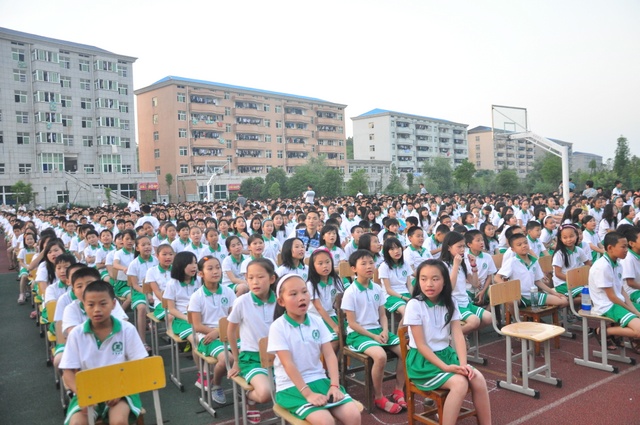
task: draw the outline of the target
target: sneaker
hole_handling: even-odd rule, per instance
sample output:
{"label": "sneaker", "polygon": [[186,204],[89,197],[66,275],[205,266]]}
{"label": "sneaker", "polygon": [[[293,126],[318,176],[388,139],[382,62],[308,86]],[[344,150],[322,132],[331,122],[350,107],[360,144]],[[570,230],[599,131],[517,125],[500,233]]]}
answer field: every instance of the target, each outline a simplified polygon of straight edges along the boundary
{"label": "sneaker", "polygon": [[223,388],[219,386],[212,388],[212,392],[211,396],[212,400],[221,405],[226,404],[226,395]]}
{"label": "sneaker", "polygon": [[199,372],[197,375],[197,379],[195,385],[197,388],[202,389],[204,385],[205,392],[209,390],[208,379],[205,375],[204,380]]}
{"label": "sneaker", "polygon": [[24,294],[20,294],[18,299],[17,302],[17,303],[21,305],[24,304],[25,304],[25,296]]}

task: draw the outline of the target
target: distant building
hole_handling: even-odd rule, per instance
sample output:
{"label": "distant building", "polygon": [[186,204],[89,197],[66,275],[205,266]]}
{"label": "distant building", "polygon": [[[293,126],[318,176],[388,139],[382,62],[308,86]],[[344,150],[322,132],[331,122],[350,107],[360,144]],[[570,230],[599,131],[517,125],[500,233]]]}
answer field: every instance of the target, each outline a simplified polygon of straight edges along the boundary
{"label": "distant building", "polygon": [[467,125],[445,120],[415,115],[380,109],[374,109],[366,113],[352,118],[353,126],[354,160],[363,161],[387,161],[391,160],[391,164],[395,164],[399,173],[420,173],[425,163],[429,163],[435,158],[439,157],[449,159],[453,168],[468,158],[466,133]]}
{"label": "distant building", "polygon": [[346,141],[344,127],[344,105],[308,97],[173,76],[169,76],[136,91],[141,170],[155,172],[160,182],[162,198],[166,199],[168,192],[165,176],[170,172],[174,177],[171,192],[173,200],[204,200],[207,196],[207,183],[212,182],[212,199],[227,199],[230,192],[238,191],[243,178],[264,177],[272,167],[282,167],[288,175],[294,173],[297,166],[305,165],[310,157],[324,157],[326,165],[346,172]]}
{"label": "distant building", "polygon": [[390,175],[391,161],[373,160],[347,160],[348,167],[345,176],[345,182],[350,180],[351,174],[359,170],[366,170],[368,181],[368,193],[371,194],[381,193],[388,185],[390,180]]}
{"label": "distant building", "polygon": [[573,152],[572,159],[572,170],[575,171],[579,170],[586,171],[591,171],[590,165],[591,161],[595,161],[596,169],[600,169],[603,164],[603,160],[602,156],[590,153],[575,151],[577,152]]}
{"label": "distant building", "polygon": [[136,58],[112,53],[97,47],[0,28],[0,88],[2,93],[0,103],[0,204],[16,202],[10,187],[20,180],[31,185],[36,195],[35,204],[47,207],[70,203],[95,206],[106,200],[105,188],[111,188],[111,202],[126,202],[130,196],[140,197],[140,191],[150,190],[146,197],[151,200],[156,197],[157,181],[155,174],[143,174],[138,171],[134,118],[132,66]]}
{"label": "distant building", "polygon": [[[491,127],[483,126],[478,126],[468,130],[469,161],[473,163],[477,170],[490,170],[496,172],[506,169],[515,170],[521,178],[526,177],[527,174],[533,170],[533,164],[535,160],[544,156],[547,151],[526,140],[498,140],[494,141],[493,134]],[[569,147],[569,158],[571,166],[572,143],[549,138],[548,139],[561,145],[565,145]]]}

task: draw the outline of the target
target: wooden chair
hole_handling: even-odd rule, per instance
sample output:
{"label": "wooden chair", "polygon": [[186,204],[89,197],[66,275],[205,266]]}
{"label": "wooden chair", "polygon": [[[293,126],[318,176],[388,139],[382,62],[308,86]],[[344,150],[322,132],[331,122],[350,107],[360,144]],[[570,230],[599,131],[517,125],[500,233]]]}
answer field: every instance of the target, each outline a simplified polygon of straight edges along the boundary
{"label": "wooden chair", "polygon": [[353,278],[355,275],[351,267],[347,261],[340,261],[338,266],[340,279],[341,278]]}
{"label": "wooden chair", "polygon": [[[165,318],[166,333],[170,340],[171,358],[171,371],[170,378],[173,383],[179,388],[181,392],[184,392],[184,386],[181,381],[181,373],[193,371],[197,370],[197,366],[193,366],[181,368],[180,363],[180,355],[179,344],[183,343],[188,341],[182,339],[172,331],[171,325],[169,321],[169,316],[167,300],[163,298],[162,301],[163,308],[167,311]],[[192,351],[196,349],[196,347],[192,347]]]}
{"label": "wooden chair", "polygon": [[[150,334],[151,346],[153,355],[159,355],[160,350],[169,349],[172,347],[169,345],[165,345],[160,347],[159,343],[160,339],[159,334],[159,326],[166,322],[162,319],[157,319],[153,312],[153,310],[146,315],[149,320],[150,328]],[[146,282],[142,284],[143,292],[145,295],[151,295],[153,292],[150,284]],[[166,334],[166,328],[164,333]]]}
{"label": "wooden chair", "polygon": [[[582,336],[583,354],[582,358],[574,358],[576,364],[610,372],[618,373],[618,368],[609,364],[608,360],[635,365],[636,359],[626,356],[626,348],[624,345],[620,348],[620,354],[614,353],[609,353],[607,349],[607,324],[615,322],[607,317],[594,314],[589,311],[585,311],[581,309],[577,312],[573,303],[570,303],[571,311],[582,319]],[[567,271],[566,281],[569,293],[575,288],[581,286],[588,286],[589,274],[590,266],[584,266]],[[599,321],[600,327],[600,349],[592,352],[593,356],[601,359],[600,363],[590,359],[589,352],[588,320]]]}
{"label": "wooden chair", "polygon": [[[537,398],[539,398],[540,392],[529,387],[529,378],[561,387],[563,382],[559,379],[551,377],[550,348],[550,340],[564,333],[564,328],[559,326],[533,322],[520,322],[519,317],[519,310],[518,305],[521,295],[519,280],[512,280],[504,283],[491,285],[489,289],[490,293],[490,300],[493,319],[493,326],[496,332],[506,337],[507,381],[496,381],[497,386]],[[516,322],[505,326],[499,329],[495,317],[496,306],[510,302],[513,306]],[[534,342],[544,343],[544,351],[545,365],[535,368]],[[522,366],[522,385],[514,384],[513,373],[513,362],[521,356]],[[511,338],[519,338],[521,342],[521,353],[513,355]]]}
{"label": "wooden chair", "polygon": [[[447,389],[438,389],[430,391],[421,390],[407,377],[405,384],[405,395],[408,408],[408,417],[409,425],[413,425],[415,421],[425,424],[434,425],[442,424],[444,404],[449,393]],[[409,341],[408,334],[408,327],[403,326],[398,329],[398,335],[400,339],[401,357],[401,361],[406,362]],[[417,413],[415,408],[416,396],[433,400],[436,403],[430,407],[425,406],[425,410],[421,413]],[[458,419],[462,419],[472,416],[476,416],[476,410],[462,407]],[[469,387],[468,392],[471,392]]]}
{"label": "wooden chair", "polygon": [[278,253],[276,259],[276,264],[277,266],[281,266],[282,264],[282,257],[281,253]]}
{"label": "wooden chair", "polygon": [[504,254],[500,253],[496,254],[494,254],[491,256],[497,269],[499,270],[500,269],[502,265],[503,259]]}
{"label": "wooden chair", "polygon": [[[273,370],[273,366],[275,355],[268,353],[267,349],[268,343],[268,338],[265,337],[259,340],[259,347],[261,366],[268,371],[273,408],[274,413],[281,419],[281,425],[285,425],[287,423],[291,425],[311,425],[308,421],[300,419],[296,417],[286,409],[275,402],[275,394]],[[361,413],[363,409],[362,404],[355,400],[353,400],[357,405]]]}
{"label": "wooden chair", "polygon": [[[346,391],[348,388],[348,384],[353,383],[364,387],[364,406],[370,413],[374,405],[374,396],[373,383],[370,371],[373,365],[373,361],[367,354],[355,352],[347,347],[346,342],[346,316],[344,312],[340,307],[343,294],[336,294],[335,307],[339,322],[338,326],[339,330],[338,338],[339,342],[339,355],[340,379]],[[385,369],[384,374],[383,381],[391,380],[396,378],[396,374]],[[397,357],[393,352],[386,350],[389,361],[390,360]],[[356,374],[363,371],[363,378],[359,379]],[[352,366],[353,360],[362,365],[360,366]]]}
{"label": "wooden chair", "polygon": [[[88,418],[91,425],[95,423],[93,417],[93,405],[132,394],[153,391],[154,406],[157,424],[163,424],[161,408],[158,390],[166,386],[166,381],[163,360],[158,355],[137,360],[81,371],[76,374],[77,397],[79,406],[88,408]],[[143,416],[144,408],[138,419],[137,424],[144,424]]]}
{"label": "wooden chair", "polygon": [[57,300],[52,300],[46,303],[46,312],[47,314],[46,321],[43,320],[43,325],[46,329],[45,347],[46,357],[46,362],[47,366],[51,366],[53,363],[53,351],[55,350],[56,340],[55,334],[50,331],[45,324],[53,324],[57,302]]}

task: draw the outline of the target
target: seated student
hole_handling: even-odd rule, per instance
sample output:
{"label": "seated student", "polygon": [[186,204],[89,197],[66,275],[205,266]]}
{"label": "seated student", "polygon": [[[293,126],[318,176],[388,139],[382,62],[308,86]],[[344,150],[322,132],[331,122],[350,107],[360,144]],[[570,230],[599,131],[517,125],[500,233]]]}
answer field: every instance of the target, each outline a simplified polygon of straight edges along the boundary
{"label": "seated student", "polygon": [[423,246],[425,238],[424,235],[424,230],[419,226],[413,226],[407,230],[407,235],[409,242],[409,246],[405,249],[403,254],[405,263],[409,264],[413,274],[421,263],[432,257],[429,251],[425,248]]}
{"label": "seated student", "polygon": [[[406,360],[408,378],[421,390],[429,391],[441,388],[449,390],[444,406],[441,423],[451,425],[456,423],[459,412],[469,387],[471,387],[473,401],[477,411],[478,423],[483,424],[491,424],[490,402],[485,377],[476,369],[467,363],[464,339],[460,324],[461,317],[451,292],[452,284],[447,267],[440,260],[428,259],[417,268],[417,283],[414,288],[412,298],[406,306],[405,323],[408,327],[409,337],[409,350]],[[455,349],[449,344],[454,341]]]}
{"label": "seated student", "polygon": [[380,223],[376,222],[371,224],[371,228],[370,230],[371,234],[372,234],[377,237],[381,231],[382,229],[382,227]]}
{"label": "seated student", "polygon": [[188,222],[182,221],[177,224],[177,232],[178,238],[174,240],[171,244],[172,248],[173,248],[175,253],[179,253],[183,251],[188,247],[191,242],[189,238],[190,228]]}
{"label": "seated student", "polygon": [[450,232],[450,227],[444,224],[441,224],[436,227],[435,232],[431,237],[425,239],[423,246],[426,248],[434,259],[439,259],[441,255],[442,243],[446,234]]}
{"label": "seated student", "polygon": [[[57,257],[55,261],[55,270],[56,280],[51,285],[47,286],[44,297],[42,310],[41,314],[43,323],[48,323],[48,317],[46,304],[50,301],[57,300],[64,294],[70,290],[67,274],[68,267],[76,263],[76,259],[74,255],[69,253],[65,253]],[[49,330],[55,335],[55,330],[52,325]]]}
{"label": "seated student", "polygon": [[[242,262],[240,268],[240,272],[244,280],[246,280],[246,273],[248,264],[252,261],[259,258],[266,258],[263,254],[264,253],[265,245],[262,234],[255,233],[250,236],[249,237],[247,242],[248,246],[249,256],[243,257],[245,258]],[[276,263],[274,259],[268,258],[276,268]]]}
{"label": "seated student", "polygon": [[540,240],[543,244],[550,254],[553,254],[556,244],[556,239],[557,227],[555,217],[548,215],[542,220],[543,229],[541,233]]}
{"label": "seated student", "polygon": [[[222,379],[226,372],[225,358],[227,354],[222,343],[219,339],[219,320],[223,317],[227,317],[236,298],[234,291],[227,286],[221,285],[222,271],[220,261],[214,256],[204,256],[198,263],[198,274],[202,281],[202,286],[192,294],[189,303],[188,310],[193,313],[193,329],[197,334],[199,342],[196,349],[208,357],[212,357],[218,360],[213,370],[212,383],[212,399],[219,404],[226,404],[225,392],[220,385]],[[204,377],[204,386],[208,388],[207,377]]]}
{"label": "seated student", "polygon": [[347,261],[348,259],[345,252],[341,247],[342,246],[340,237],[338,233],[338,228],[330,224],[323,227],[320,232],[320,243],[321,247],[325,247],[330,253],[333,259],[333,263],[337,268],[340,261]]}
{"label": "seated student", "polygon": [[374,261],[375,266],[377,269],[384,260],[383,256],[381,254],[382,249],[382,245],[376,236],[370,233],[368,234],[364,234],[360,237],[358,245],[358,249],[363,249],[368,251],[372,254]]}
{"label": "seated student", "polygon": [[[308,421],[311,425],[330,424],[334,423],[334,417],[346,425],[360,425],[361,416],[355,403],[339,384],[339,375],[338,362],[331,345],[331,335],[322,321],[316,317],[307,313],[310,303],[310,298],[305,281],[296,274],[287,274],[280,278],[276,290],[278,305],[274,317],[274,321],[269,330],[268,351],[276,356],[274,363],[274,372],[276,383],[275,401],[298,418]],[[324,358],[327,370],[323,368],[320,355]]]}
{"label": "seated student", "polygon": [[351,227],[351,240],[346,244],[344,248],[346,261],[354,251],[358,249],[358,244],[360,238],[364,232],[361,225],[356,225]]}
{"label": "seated student", "polygon": [[[567,225],[562,225],[559,231],[557,245],[552,259],[553,273],[553,284],[556,291],[561,294],[568,296],[568,291],[566,283],[566,275],[569,270],[585,265],[591,265],[590,256],[577,244],[579,236],[578,231],[572,224]],[[582,286],[573,289],[571,295],[576,305],[580,305],[581,299]]]}
{"label": "seated student", "polygon": [[230,286],[235,292],[238,297],[248,291],[248,286],[241,272],[241,265],[246,258],[243,256],[242,252],[244,248],[242,242],[238,236],[232,235],[225,239],[225,243],[226,247],[229,254],[222,262],[223,279],[221,284]]}
{"label": "seated student", "polygon": [[[403,248],[399,240],[393,237],[387,237],[384,243],[383,255],[384,261],[378,268],[379,278],[387,296],[385,307],[391,313],[398,312],[401,317],[399,324],[401,326],[404,315],[406,303],[410,298],[410,294],[412,290],[413,271],[410,265],[404,261],[403,254]],[[421,232],[421,228],[415,227]]]}
{"label": "seated student", "polygon": [[521,290],[521,304],[525,306],[531,306],[531,289],[535,286],[539,289],[538,298],[538,306],[553,305],[564,307],[568,306],[568,301],[567,297],[552,289],[543,282],[544,275],[536,258],[529,254],[529,246],[527,242],[526,236],[520,233],[515,233],[509,239],[510,249],[513,251],[514,255],[506,259],[503,258],[503,262],[502,266],[495,276],[496,282],[501,283],[510,280],[520,280]]}
{"label": "seated student", "polygon": [[[593,306],[591,313],[607,317],[615,321],[618,325],[607,328],[607,333],[609,337],[608,350],[615,350],[615,337],[626,337],[630,339],[634,352],[640,352],[640,305],[632,303],[628,294],[623,288],[623,277],[624,269],[621,261],[628,256],[628,240],[621,234],[614,231],[606,234],[603,243],[606,251],[605,255],[597,260],[590,269],[589,276],[589,291]],[[600,329],[596,328],[594,335],[600,342]],[[634,250],[633,255],[637,255]]]}
{"label": "seated student", "polygon": [[215,257],[219,259],[221,264],[229,254],[225,245],[219,242],[219,231],[214,228],[208,228],[206,231],[205,236],[207,243],[208,249],[207,247],[206,255],[210,255]]}
{"label": "seated student", "polygon": [[281,255],[282,265],[276,269],[276,273],[279,277],[289,273],[294,273],[299,275],[306,281],[308,278],[308,266],[304,265],[305,251],[304,241],[299,238],[295,237],[285,240],[283,245]]}
{"label": "seated student", "polygon": [[[117,304],[112,286],[98,278],[86,287],[82,295],[88,319],[69,334],[60,366],[65,384],[72,392],[77,393],[75,374],[80,371],[145,358],[147,354],[134,326],[125,321],[121,321],[111,315]],[[127,423],[130,415],[139,416],[141,409],[141,402],[138,394],[133,394],[122,398],[99,404],[95,410],[96,417],[108,418],[109,423]],[[69,403],[65,424],[86,424],[88,421],[86,409],[80,409],[75,395]]]}
{"label": "seated student", "polygon": [[197,259],[199,260],[208,253],[208,246],[202,243],[202,231],[199,227],[195,226],[189,229],[189,237],[191,242],[183,250],[191,252],[195,254]]}
{"label": "seated student", "polygon": [[[464,234],[467,251],[465,257],[465,264],[468,270],[477,275],[477,279],[471,279],[471,282],[467,282],[467,292],[473,303],[480,306],[485,306],[488,302],[488,288],[493,282],[493,276],[497,271],[495,264],[491,255],[484,252],[484,239],[482,233],[478,230],[470,230]],[[476,286],[472,285],[476,282]]]}
{"label": "seated student", "polygon": [[384,237],[385,233],[390,232],[394,233],[398,238],[403,245],[403,246],[407,244],[404,241],[404,237],[398,234],[400,226],[399,221],[394,218],[387,218],[384,223],[385,223],[385,229],[378,234],[378,239],[381,244],[384,242]]}
{"label": "seated student", "polygon": [[94,230],[87,230],[86,235],[85,233],[86,246],[83,252],[82,257],[87,265],[91,267],[96,267],[96,259],[101,248],[99,238],[98,232]]}
{"label": "seated student", "polygon": [[527,240],[530,248],[530,252],[537,258],[548,255],[548,251],[546,249],[544,245],[540,240],[540,236],[542,231],[542,226],[538,221],[532,220],[528,222],[527,221],[525,229],[527,236]]}
{"label": "seated student", "polygon": [[387,354],[383,347],[387,347],[400,357],[399,337],[388,331],[388,322],[384,306],[386,302],[387,297],[382,288],[371,280],[374,274],[375,264],[371,252],[364,249],[359,249],[350,256],[349,263],[356,276],[355,282],[345,290],[341,306],[346,315],[348,324],[346,342],[351,350],[363,353],[372,358],[373,362],[371,373],[374,390],[374,402],[377,407],[387,412],[394,414],[400,413],[406,406],[403,389],[405,376],[405,368],[403,362],[397,362],[395,388],[391,396],[392,402],[384,396],[382,387],[385,366],[387,361]]}
{"label": "seated student", "polygon": [[31,232],[26,232],[23,238],[23,243],[24,247],[18,253],[17,257],[20,267],[19,275],[20,283],[20,292],[17,303],[21,305],[25,303],[26,297],[30,295],[28,287],[29,277],[29,272],[34,267],[30,267],[31,263],[36,258],[37,252],[37,236]]}

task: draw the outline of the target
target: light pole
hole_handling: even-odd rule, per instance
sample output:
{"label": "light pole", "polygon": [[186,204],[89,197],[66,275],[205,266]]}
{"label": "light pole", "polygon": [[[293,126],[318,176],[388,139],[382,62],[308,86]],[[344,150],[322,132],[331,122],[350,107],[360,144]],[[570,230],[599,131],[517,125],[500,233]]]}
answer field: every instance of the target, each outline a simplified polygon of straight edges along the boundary
{"label": "light pole", "polygon": [[45,186],[43,187],[44,193],[44,208],[47,209],[47,187]]}

